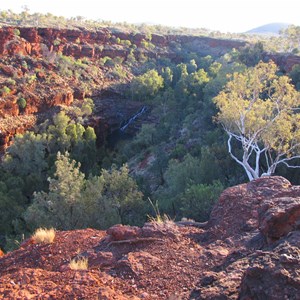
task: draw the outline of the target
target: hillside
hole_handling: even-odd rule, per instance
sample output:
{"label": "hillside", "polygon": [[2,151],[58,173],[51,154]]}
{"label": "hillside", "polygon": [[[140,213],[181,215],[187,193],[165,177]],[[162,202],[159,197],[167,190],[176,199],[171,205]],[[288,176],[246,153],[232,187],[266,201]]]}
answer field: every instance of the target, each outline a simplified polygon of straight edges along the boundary
{"label": "hillside", "polygon": [[[250,34],[226,38],[212,32],[205,36],[195,31],[174,30],[152,26],[110,25],[79,19],[70,19],[41,15],[18,15],[10,13],[0,15],[0,150],[0,298],[7,299],[213,299],[299,299],[299,168],[285,168],[299,159],[300,138],[299,113],[294,109],[300,105],[300,68],[299,43],[292,33],[274,39]],[[32,236],[37,228],[55,228],[56,236],[52,243],[37,243]],[[88,267],[76,272],[70,264],[73,259],[88,262]],[[248,182],[244,182],[267,174],[273,174]]]}
{"label": "hillside", "polygon": [[[98,244],[106,230],[116,224],[141,226],[157,214],[166,215],[178,222],[184,217],[202,223],[207,221],[220,194],[224,189],[247,181],[247,173],[228,154],[228,136],[216,118],[219,108],[214,100],[233,83],[237,90],[248,86],[248,82],[231,82],[234,77],[241,76],[242,81],[258,68],[271,77],[259,105],[263,106],[271,92],[277,98],[277,80],[284,85],[279,92],[298,103],[298,91],[289,83],[291,78],[294,84],[299,86],[298,70],[291,69],[300,62],[300,56],[265,51],[262,43],[251,43],[241,40],[176,33],[172,31],[160,33],[145,27],[142,32],[128,26],[118,27],[90,26],[88,22],[49,27],[32,25],[33,18],[20,27],[15,15],[14,26],[1,26],[0,31],[0,249],[6,252],[12,251],[38,227],[56,228],[58,240],[72,232],[92,228],[91,235],[96,234]],[[294,184],[299,184],[299,170],[277,167],[275,175],[283,175]],[[291,131],[278,145],[293,137],[298,138],[296,122],[284,127]],[[262,155],[257,174],[265,173],[269,162]],[[176,227],[184,245],[186,241],[184,229]],[[144,231],[133,229],[144,242]],[[78,247],[78,253],[94,244]],[[272,161],[276,153],[270,148],[269,154]],[[122,243],[104,244],[107,249]],[[234,152],[240,156],[238,145],[234,144]],[[277,138],[277,127],[270,131]],[[114,275],[115,264],[108,273]],[[277,111],[277,101],[272,108]],[[119,263],[119,255],[113,263]],[[299,116],[293,113],[292,120]],[[189,288],[194,285],[194,281],[189,283]],[[149,240],[156,241],[156,235]]]}
{"label": "hillside", "polygon": [[[136,70],[144,64],[140,61],[146,59],[167,59],[178,63],[184,59],[180,48],[184,47],[187,52],[197,51],[200,56],[208,55],[219,56],[224,54],[232,48],[240,48],[246,44],[239,41],[215,39],[206,37],[151,34],[151,41],[146,34],[101,29],[90,31],[83,29],[65,29],[22,27],[2,27],[0,31],[0,89],[2,93],[0,100],[0,151],[8,145],[12,136],[34,126],[39,118],[40,122],[44,120],[49,109],[59,105],[70,105],[75,100],[82,100],[86,97],[105,98],[107,94],[120,94],[119,98],[124,98],[124,89],[136,74]],[[22,109],[17,102],[21,98],[26,99],[26,106]],[[124,121],[133,113],[129,108],[129,112],[124,111]],[[104,122],[115,122],[119,123],[123,120],[109,121],[104,119]]]}
{"label": "hillside", "polygon": [[274,36],[278,36],[281,30],[284,30],[288,28],[291,24],[283,23],[272,23],[264,25],[252,29],[247,31],[246,33],[252,34],[267,35]]}
{"label": "hillside", "polygon": [[[164,67],[165,60],[175,64],[188,60],[189,56],[194,57],[196,52],[199,57],[211,56],[217,59],[233,49],[242,49],[247,43],[243,41],[230,39],[220,39],[202,36],[174,35],[148,34],[102,28],[95,30],[89,30],[82,28],[65,29],[3,26],[0,30],[0,89],[1,93],[0,104],[0,153],[9,145],[13,136],[18,133],[23,133],[28,129],[33,128],[36,123],[44,121],[49,112],[50,116],[52,107],[76,105],[86,97],[100,100],[95,101],[96,105],[104,99],[119,98],[123,99],[127,97],[124,93],[128,88],[132,79],[142,71],[147,69],[147,60],[156,63],[161,60],[162,65],[156,67]],[[107,110],[104,100],[99,108],[95,108],[103,114],[90,121],[93,125],[100,120],[113,124],[111,131],[102,134],[101,141],[123,121],[128,119],[139,108],[135,105],[128,110],[124,107],[122,111],[123,119],[108,120],[103,116]],[[272,59],[285,71],[290,71],[292,67],[300,61],[299,56],[291,55],[282,55],[266,53],[265,60]],[[25,107],[20,106],[19,99],[26,99]]]}
{"label": "hillside", "polygon": [[[208,223],[201,224],[188,222],[175,223],[171,221],[146,223],[143,227],[133,227],[116,225],[105,232],[91,229],[68,231],[57,231],[54,242],[50,244],[35,244],[32,239],[25,240],[19,249],[0,257],[0,299],[84,299],[185,299],[281,299],[298,300],[300,292],[300,258],[299,246],[300,238],[299,223],[300,217],[299,186],[293,186],[283,177],[266,177],[225,190],[214,207]],[[69,266],[70,259],[84,257],[88,259],[88,269],[80,271],[71,270]]]}

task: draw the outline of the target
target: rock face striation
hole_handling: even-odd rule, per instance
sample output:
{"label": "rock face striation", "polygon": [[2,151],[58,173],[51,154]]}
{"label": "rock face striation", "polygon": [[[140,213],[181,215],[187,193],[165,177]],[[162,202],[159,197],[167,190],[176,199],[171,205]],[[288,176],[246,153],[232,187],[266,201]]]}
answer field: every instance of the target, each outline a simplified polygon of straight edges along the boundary
{"label": "rock face striation", "polygon": [[[248,183],[229,188],[223,192],[213,210],[209,221],[204,229],[191,226],[182,226],[173,222],[158,223],[154,222],[146,223],[142,228],[119,225],[115,225],[105,232],[91,229],[61,232],[57,232],[54,244],[34,244],[31,239],[24,242],[19,249],[0,257],[0,299],[33,299],[39,297],[45,299],[212,299],[280,299],[298,300],[300,293],[300,187],[291,185],[287,180],[281,177],[264,177]],[[69,263],[70,259],[86,257],[89,263],[88,269],[81,271],[70,270]]]}
{"label": "rock face striation", "polygon": [[[33,28],[27,27],[16,28],[14,27],[5,27],[0,29],[0,55],[13,55],[20,54],[34,56],[41,56],[45,55],[45,51],[59,51],[68,56],[72,56],[77,58],[86,57],[95,58],[120,56],[124,58],[129,54],[129,50],[121,44],[117,43],[115,39],[125,40],[139,47],[143,41],[150,41],[146,34],[112,31],[105,28],[94,31],[76,29]],[[162,54],[167,55],[167,52],[162,52],[163,48],[175,42],[181,45],[189,43],[191,48],[200,51],[203,55],[207,54],[214,55],[221,55],[234,48],[237,49],[245,45],[245,42],[232,40],[225,40],[206,37],[179,35],[163,35],[151,34],[151,43],[158,47],[159,52],[155,51],[154,56]],[[19,30],[21,39],[16,39],[15,29]]]}

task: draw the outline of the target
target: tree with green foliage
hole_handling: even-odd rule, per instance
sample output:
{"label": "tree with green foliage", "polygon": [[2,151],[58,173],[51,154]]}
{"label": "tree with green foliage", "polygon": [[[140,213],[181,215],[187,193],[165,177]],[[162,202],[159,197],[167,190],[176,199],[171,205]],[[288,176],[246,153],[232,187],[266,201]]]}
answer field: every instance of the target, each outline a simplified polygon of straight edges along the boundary
{"label": "tree with green foliage", "polygon": [[188,75],[187,79],[188,89],[190,94],[195,95],[196,98],[198,99],[202,99],[203,97],[203,89],[205,86],[209,81],[210,80],[208,74],[203,70],[205,69],[199,69],[199,70]]}
{"label": "tree with green foliage", "polygon": [[218,62],[214,62],[209,66],[208,71],[209,75],[214,78],[218,75],[222,67],[222,64]]}
{"label": "tree with green foliage", "polygon": [[[24,181],[19,177],[15,177],[11,175],[11,174],[0,169],[0,235],[7,235],[19,233],[23,229],[24,224],[20,224],[20,219],[26,207],[28,200],[23,194],[22,192],[24,185]],[[5,245],[0,245],[2,247]]]}
{"label": "tree with green foliage", "polygon": [[162,69],[162,76],[164,80],[164,83],[165,87],[170,87],[172,83],[173,79],[173,73],[171,68],[170,67],[166,67]]}
{"label": "tree with green foliage", "polygon": [[160,199],[161,207],[173,215],[180,214],[181,197],[187,187],[192,184],[200,183],[201,178],[200,177],[201,170],[200,169],[200,162],[198,158],[193,157],[189,154],[187,154],[182,161],[175,159],[171,159],[169,162],[168,167],[164,175],[165,182],[166,186],[163,190],[158,190],[157,193],[158,198]]}
{"label": "tree with green foliage", "polygon": [[43,188],[45,184],[46,177],[46,173],[48,168],[48,163],[45,158],[46,152],[46,138],[44,134],[35,134],[32,132],[28,132],[23,135],[17,135],[14,137],[14,141],[7,150],[7,151],[3,159],[2,165],[4,169],[12,174],[16,177],[20,177],[24,180],[25,184],[23,192],[27,197],[31,197],[34,190],[39,190]]}
{"label": "tree with green foliage", "polygon": [[94,166],[97,161],[96,136],[93,128],[89,127],[85,128],[82,124],[72,121],[68,115],[63,111],[53,117],[53,124],[48,125],[43,131],[46,131],[47,145],[47,150],[49,154],[54,155],[59,151],[63,153],[67,151],[71,154],[72,158],[81,163],[82,170],[86,173]]}
{"label": "tree with green foliage", "polygon": [[[53,117],[53,124],[48,126],[47,131],[48,144],[51,150],[51,151],[48,152],[56,153],[58,151],[64,152],[70,149],[71,144],[70,140],[70,136],[68,136],[67,132],[67,128],[70,122],[70,118],[66,115],[64,111],[61,111]],[[73,136],[73,138],[77,136],[76,132]],[[70,134],[71,130],[69,130]]]}
{"label": "tree with green foliage", "polygon": [[131,85],[131,90],[133,98],[139,100],[148,100],[154,97],[164,85],[164,81],[162,76],[158,74],[157,70],[151,69],[153,70],[148,71],[142,75],[136,77],[132,80]]}
{"label": "tree with green foliage", "polygon": [[110,170],[102,170],[101,178],[103,178],[104,184],[104,191],[103,195],[105,199],[117,212],[119,217],[122,224],[139,224],[143,223],[144,219],[143,210],[143,203],[142,199],[143,195],[138,189],[136,182],[129,176],[129,169],[127,165],[123,165],[119,170],[114,167]]}
{"label": "tree with green foliage", "polygon": [[[244,73],[234,73],[230,82],[227,83],[225,88],[213,99],[219,111],[216,117],[216,121],[220,123],[228,136],[228,149],[230,156],[244,169],[250,181],[263,175],[272,175],[279,164],[283,164],[288,167],[297,168],[300,166],[293,164],[294,159],[300,158],[300,116],[299,112],[300,98],[300,94],[297,92],[287,76],[280,76],[276,75],[277,67],[273,62],[266,63],[260,62],[256,67],[247,69]],[[234,152],[234,148],[241,149],[240,154],[238,151]]]}
{"label": "tree with green foliage", "polygon": [[88,116],[92,114],[94,107],[94,103],[92,99],[90,98],[85,98],[82,104],[81,109],[82,113],[84,116]]}
{"label": "tree with green foliage", "polygon": [[258,42],[253,45],[248,45],[241,49],[240,52],[239,58],[242,63],[249,67],[251,66],[252,67],[259,63],[260,60],[262,60],[264,52],[263,44],[262,42]]}
{"label": "tree with green foliage", "polygon": [[292,82],[294,84],[298,91],[300,91],[300,64],[296,64],[296,66],[295,64],[289,74],[290,78],[291,76]]}
{"label": "tree with green foliage", "polygon": [[196,63],[195,59],[192,59],[187,66],[187,70],[189,74],[193,73],[197,71],[198,67]]}
{"label": "tree with green foliage", "polygon": [[181,63],[177,65],[176,66],[173,70],[173,81],[172,83],[174,87],[175,87],[180,80],[184,80],[188,75],[189,74],[187,69],[187,65],[183,63]]}
{"label": "tree with green foliage", "polygon": [[120,167],[120,171],[114,167],[111,171],[103,170],[101,176],[96,176],[86,179],[84,174],[80,170],[80,163],[70,159],[69,153],[62,154],[58,152],[56,163],[55,161],[56,170],[53,178],[49,178],[49,192],[39,192],[35,193],[32,205],[29,206],[25,214],[25,219],[29,227],[33,229],[39,227],[54,227],[58,229],[67,230],[78,228],[93,227],[104,229],[116,223],[133,224],[141,224],[141,220],[144,220],[142,205],[142,198],[143,194],[139,191],[135,182],[129,175],[129,171],[127,166]]}
{"label": "tree with green foliage", "polygon": [[209,68],[214,61],[211,55],[207,55],[207,56],[199,58],[197,62],[198,68],[202,68],[206,71],[208,71]]}
{"label": "tree with green foliage", "polygon": [[77,164],[74,160],[70,161],[68,152],[64,155],[58,152],[56,163],[56,171],[53,178],[49,178],[49,192],[47,193],[43,191],[34,194],[33,204],[27,209],[25,216],[25,221],[33,227],[53,227],[59,229],[65,230],[77,228],[83,225],[82,215],[81,211],[83,210],[81,195],[85,185],[85,181],[84,174],[79,170],[80,164]]}
{"label": "tree with green foliage", "polygon": [[290,25],[285,29],[281,31],[281,35],[284,36],[287,42],[286,45],[287,48],[285,50],[288,52],[292,52],[296,54],[299,53],[300,47],[300,26],[292,25]]}
{"label": "tree with green foliage", "polygon": [[203,184],[194,184],[189,186],[184,192],[181,199],[181,209],[183,216],[187,216],[197,221],[207,221],[213,206],[224,189],[224,186],[218,181],[214,181],[211,185]]}

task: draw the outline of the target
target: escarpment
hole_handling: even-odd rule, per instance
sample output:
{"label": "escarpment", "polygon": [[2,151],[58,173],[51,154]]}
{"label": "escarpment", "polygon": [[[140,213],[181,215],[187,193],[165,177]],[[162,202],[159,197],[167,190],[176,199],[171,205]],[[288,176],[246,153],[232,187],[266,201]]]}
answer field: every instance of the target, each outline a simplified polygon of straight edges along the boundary
{"label": "escarpment", "polygon": [[[86,97],[92,97],[98,104],[102,98],[111,105],[102,104],[96,109],[97,113],[93,115],[88,124],[99,124],[96,130],[101,141],[111,132],[110,124],[114,124],[114,129],[120,122],[120,115],[124,116],[123,122],[142,107],[135,105],[125,105],[120,109],[113,108],[117,94],[121,103],[129,95],[125,96],[129,84],[134,77],[133,70],[138,70],[145,60],[158,59],[168,59],[176,63],[181,63],[187,54],[197,53],[197,55],[219,57],[231,51],[245,46],[246,42],[235,40],[218,39],[204,36],[172,35],[162,35],[154,33],[150,36],[145,34],[103,28],[95,30],[87,30],[82,28],[70,29],[23,27],[1,27],[0,32],[0,153],[8,146],[13,136],[33,127],[37,121],[48,119],[47,113],[51,114],[50,110],[55,107],[72,105],[74,100],[82,100]],[[299,63],[299,56],[287,56],[266,54],[266,59],[273,59],[283,70],[290,71],[293,65]],[[118,111],[118,116],[112,115],[110,111]],[[112,93],[114,98],[107,97],[107,92]]]}
{"label": "escarpment", "polygon": [[[82,100],[86,97],[91,97],[101,103],[100,107],[96,108],[97,113],[88,123],[97,125],[96,130],[101,141],[110,131],[111,123],[114,129],[122,120],[118,117],[123,114],[124,120],[128,119],[132,114],[140,109],[136,104],[124,106],[115,110],[113,106],[117,94],[120,99],[124,98],[124,90],[133,77],[132,71],[127,66],[129,59],[134,61],[138,68],[139,62],[143,57],[154,58],[167,58],[178,62],[182,61],[181,53],[177,51],[175,45],[182,47],[187,47],[188,51],[196,51],[205,55],[212,55],[219,56],[234,48],[245,46],[244,42],[225,40],[221,40],[205,37],[152,34],[151,40],[145,34],[119,31],[114,31],[104,28],[94,31],[90,31],[83,29],[69,29],[18,27],[1,27],[0,33],[0,153],[8,146],[13,136],[33,127],[37,121],[48,118],[47,113],[51,114],[50,109],[55,107],[72,105],[74,99]],[[122,78],[112,70],[113,66],[113,59],[117,60],[121,65]],[[112,91],[113,99],[106,97],[107,91]],[[103,104],[96,99],[107,99]],[[111,111],[117,111],[118,116],[112,114]]]}

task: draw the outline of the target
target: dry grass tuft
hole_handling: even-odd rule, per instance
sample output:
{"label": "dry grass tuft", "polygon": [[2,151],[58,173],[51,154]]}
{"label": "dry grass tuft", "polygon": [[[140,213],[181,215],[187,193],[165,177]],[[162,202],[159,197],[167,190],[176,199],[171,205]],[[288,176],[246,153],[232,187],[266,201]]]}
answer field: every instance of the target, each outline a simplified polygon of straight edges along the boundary
{"label": "dry grass tuft", "polygon": [[55,238],[56,232],[55,234],[55,229],[53,228],[48,229],[44,228],[38,228],[35,232],[32,237],[35,243],[43,243],[47,244],[49,243],[53,243],[53,242]]}
{"label": "dry grass tuft", "polygon": [[69,266],[71,270],[87,270],[88,268],[88,258],[81,257],[83,258],[79,258],[77,259],[75,258],[70,261]]}
{"label": "dry grass tuft", "polygon": [[155,225],[163,227],[172,227],[176,224],[174,222],[168,215],[164,214],[162,215],[159,210],[158,204],[156,201],[156,204],[153,203],[149,197],[148,199],[151,205],[154,210],[155,214],[155,216],[152,216],[148,215],[148,221],[154,225]]}
{"label": "dry grass tuft", "polygon": [[149,222],[154,223],[162,224],[164,223],[173,222],[173,221],[168,215],[164,214],[163,215],[157,214],[155,217],[148,215],[148,218]]}

